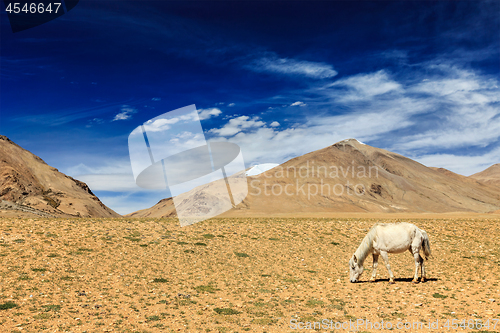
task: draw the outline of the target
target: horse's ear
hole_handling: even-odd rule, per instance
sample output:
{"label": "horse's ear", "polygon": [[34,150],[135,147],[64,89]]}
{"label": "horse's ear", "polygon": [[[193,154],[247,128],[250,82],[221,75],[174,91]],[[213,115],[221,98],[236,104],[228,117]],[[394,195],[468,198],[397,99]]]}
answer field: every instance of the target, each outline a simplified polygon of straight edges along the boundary
{"label": "horse's ear", "polygon": [[357,263],[357,259],[356,255],[353,255],[354,264],[355,263]]}

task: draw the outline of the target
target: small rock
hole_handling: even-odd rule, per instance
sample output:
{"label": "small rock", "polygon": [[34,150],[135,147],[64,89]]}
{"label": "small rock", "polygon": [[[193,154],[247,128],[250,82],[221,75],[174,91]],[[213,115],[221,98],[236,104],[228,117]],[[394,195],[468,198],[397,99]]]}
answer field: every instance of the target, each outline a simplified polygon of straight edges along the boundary
{"label": "small rock", "polygon": [[490,302],[495,302],[497,300],[493,299],[489,299]]}
{"label": "small rock", "polygon": [[418,307],[423,305],[423,303],[418,303],[414,305]]}

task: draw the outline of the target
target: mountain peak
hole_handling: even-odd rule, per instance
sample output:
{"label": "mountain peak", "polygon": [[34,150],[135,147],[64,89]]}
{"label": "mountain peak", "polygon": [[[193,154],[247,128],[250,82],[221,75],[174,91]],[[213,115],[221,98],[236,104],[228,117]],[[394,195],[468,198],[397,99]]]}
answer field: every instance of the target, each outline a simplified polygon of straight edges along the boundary
{"label": "mountain peak", "polygon": [[348,139],[342,140],[334,144],[335,145],[352,144],[358,144],[365,145],[364,143],[354,138],[350,138]]}
{"label": "mountain peak", "polygon": [[496,186],[500,186],[500,163],[495,163],[497,164],[494,164],[482,171],[477,173],[470,176],[468,177],[482,182],[488,184]]}

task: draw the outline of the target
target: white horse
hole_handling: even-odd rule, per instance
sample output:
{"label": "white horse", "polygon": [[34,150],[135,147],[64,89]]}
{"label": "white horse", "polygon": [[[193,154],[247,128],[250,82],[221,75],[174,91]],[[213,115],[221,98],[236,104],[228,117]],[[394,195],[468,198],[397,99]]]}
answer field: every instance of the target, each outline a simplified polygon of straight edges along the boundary
{"label": "white horse", "polygon": [[390,277],[389,283],[394,284],[394,276],[390,268],[388,260],[388,253],[401,253],[409,249],[415,260],[415,273],[413,283],[418,283],[418,269],[421,268],[421,282],[425,281],[426,276],[423,259],[419,253],[422,247],[426,261],[431,254],[429,239],[426,232],[409,223],[399,223],[397,224],[377,224],[369,231],[352,257],[349,262],[350,272],[350,282],[357,282],[364,269],[363,264],[367,256],[371,253],[373,256],[373,271],[369,282],[374,282],[377,268],[379,254],[384,261]]}

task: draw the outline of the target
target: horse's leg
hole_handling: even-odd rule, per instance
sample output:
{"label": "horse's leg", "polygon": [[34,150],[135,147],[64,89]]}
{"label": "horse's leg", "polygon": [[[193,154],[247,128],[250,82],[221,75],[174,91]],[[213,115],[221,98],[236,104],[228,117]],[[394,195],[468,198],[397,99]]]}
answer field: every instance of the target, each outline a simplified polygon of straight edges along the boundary
{"label": "horse's leg", "polygon": [[422,247],[423,241],[423,237],[421,238],[415,237],[410,248],[413,251],[415,260],[416,270],[413,282],[418,284],[418,277],[417,273],[418,269],[418,266],[420,266],[421,274],[421,282],[425,282],[425,273],[424,260],[420,254],[419,254]]}
{"label": "horse's leg", "polygon": [[424,264],[424,259],[420,256],[419,256],[421,267],[421,282],[425,282],[426,276],[426,274]]}
{"label": "horse's leg", "polygon": [[421,258],[418,252],[413,254],[415,261],[415,271],[414,278],[412,282],[414,283],[418,283],[418,272],[420,267],[421,269],[421,262],[420,260]]}
{"label": "horse's leg", "polygon": [[376,271],[378,264],[378,259],[379,255],[375,254],[372,254],[373,258],[373,268],[372,275],[369,281],[372,282],[376,281],[375,280],[376,275]]}
{"label": "horse's leg", "polygon": [[419,254],[422,247],[423,241],[423,236],[421,237],[414,237],[414,238],[411,245],[409,249],[412,254],[413,254],[415,262],[415,271],[414,278],[412,282],[414,283],[418,283],[418,272],[420,267],[421,272],[422,282],[424,282],[425,270],[423,266],[423,259]]}
{"label": "horse's leg", "polygon": [[384,261],[385,264],[389,274],[389,282],[390,284],[394,284],[394,276],[390,268],[389,262],[388,260],[388,256],[387,252],[383,251],[380,251],[380,255]]}

